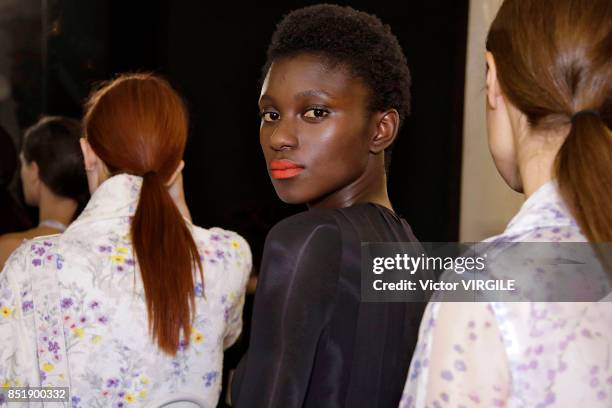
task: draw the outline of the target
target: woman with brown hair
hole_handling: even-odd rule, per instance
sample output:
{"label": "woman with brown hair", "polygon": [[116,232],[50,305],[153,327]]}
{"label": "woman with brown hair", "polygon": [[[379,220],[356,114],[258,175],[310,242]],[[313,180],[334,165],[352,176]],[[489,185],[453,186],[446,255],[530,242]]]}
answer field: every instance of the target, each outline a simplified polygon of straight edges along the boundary
{"label": "woman with brown hair", "polygon": [[242,299],[250,270],[251,256],[247,243],[235,233],[216,228],[207,230],[191,225],[182,192],[182,159],[187,137],[187,113],[181,98],[164,79],[150,74],[121,75],[93,93],[86,107],[82,145],[91,198],[82,214],[63,234],[35,239],[20,247],[8,261],[0,280],[0,381],[11,386],[69,386],[73,406],[123,406],[129,404],[160,406],[170,401],[183,400],[196,402],[203,406],[215,406],[220,393],[223,350],[234,342],[241,330]]}
{"label": "woman with brown hair", "polygon": [[[502,234],[487,240],[492,245],[521,242],[556,243],[547,247],[563,249],[562,242],[589,243],[612,242],[612,17],[612,2],[608,0],[505,0],[490,29],[487,40],[487,116],[489,144],[497,169],[510,187],[526,195],[527,200]],[[423,320],[400,407],[584,407],[612,407],[612,304],[605,301],[576,303],[524,301],[508,303],[430,303]],[[548,269],[540,268],[536,272],[558,274],[564,269],[549,263]],[[598,256],[609,273],[610,260],[604,252]],[[517,264],[509,272],[516,273],[522,266]],[[603,290],[594,300],[599,300],[606,294]],[[521,259],[529,265],[532,259]]]}
{"label": "woman with brown hair", "polygon": [[[38,207],[39,211],[39,222],[36,227],[26,230],[21,230],[0,236],[0,267],[1,269],[12,252],[25,240],[40,236],[62,233],[67,227],[80,213],[89,199],[89,194],[83,162],[83,157],[79,143],[82,131],[80,122],[72,118],[56,116],[46,116],[26,130],[21,151],[19,156],[21,163],[21,182],[25,200],[28,205]],[[2,214],[9,218],[11,214]]]}

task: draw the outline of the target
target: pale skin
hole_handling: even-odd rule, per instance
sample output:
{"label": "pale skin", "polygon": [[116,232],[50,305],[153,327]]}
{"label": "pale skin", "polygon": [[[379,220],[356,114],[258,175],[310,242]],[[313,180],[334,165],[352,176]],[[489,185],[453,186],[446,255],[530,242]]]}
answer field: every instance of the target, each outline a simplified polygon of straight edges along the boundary
{"label": "pale skin", "polygon": [[544,184],[554,179],[554,164],[555,158],[569,131],[569,127],[545,131],[533,129],[529,126],[526,116],[512,104],[502,92],[498,79],[494,56],[488,51],[486,55],[487,67],[487,121],[489,145],[496,166],[501,175],[509,186],[516,191],[523,193],[528,198]]}

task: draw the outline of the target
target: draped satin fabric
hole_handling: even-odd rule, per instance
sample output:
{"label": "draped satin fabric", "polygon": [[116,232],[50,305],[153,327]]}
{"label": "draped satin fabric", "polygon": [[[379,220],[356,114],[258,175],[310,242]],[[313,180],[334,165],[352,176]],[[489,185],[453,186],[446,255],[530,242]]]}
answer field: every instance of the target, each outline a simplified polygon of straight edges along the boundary
{"label": "draped satin fabric", "polygon": [[397,407],[416,341],[424,304],[414,303],[360,303],[361,242],[405,242],[417,241],[408,224],[389,209],[369,202],[342,209],[313,209],[283,220],[270,231],[266,241],[255,301],[249,350],[238,367],[232,389],[232,404],[237,407]]}

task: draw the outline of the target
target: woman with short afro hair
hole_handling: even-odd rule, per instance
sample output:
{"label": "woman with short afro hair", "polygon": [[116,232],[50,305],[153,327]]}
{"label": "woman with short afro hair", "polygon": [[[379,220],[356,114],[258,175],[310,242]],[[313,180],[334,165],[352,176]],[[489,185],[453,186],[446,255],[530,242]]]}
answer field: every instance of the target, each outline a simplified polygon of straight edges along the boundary
{"label": "woman with short afro hair", "polygon": [[361,242],[403,242],[416,241],[407,222],[394,212],[387,193],[386,172],[390,149],[410,108],[410,75],[406,59],[396,38],[378,18],[348,7],[317,5],[293,11],[282,20],[273,36],[264,70],[259,106],[261,118],[260,141],[272,183],[280,199],[287,203],[308,205],[309,210],[279,222],[270,232],[266,240],[255,299],[252,329],[248,352],[238,367],[232,387],[233,404],[238,407],[395,407],[399,402],[423,309],[419,303],[361,303]]}

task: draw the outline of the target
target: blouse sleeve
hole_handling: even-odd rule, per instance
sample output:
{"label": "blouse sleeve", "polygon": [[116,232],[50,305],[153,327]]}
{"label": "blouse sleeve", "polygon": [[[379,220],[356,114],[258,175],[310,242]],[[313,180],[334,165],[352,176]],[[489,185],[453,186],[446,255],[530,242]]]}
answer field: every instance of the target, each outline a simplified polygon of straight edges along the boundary
{"label": "blouse sleeve", "polygon": [[434,407],[476,407],[480,406],[497,407],[504,407],[508,398],[510,373],[506,352],[491,304],[487,303],[434,303],[429,304],[421,324],[418,344],[411,365],[400,407],[409,408],[429,406]]}
{"label": "blouse sleeve", "polygon": [[243,238],[236,234],[230,244],[234,250],[233,255],[236,262],[237,272],[233,284],[235,285],[230,292],[229,306],[226,310],[226,316],[227,322],[225,330],[224,343],[224,350],[233,345],[239,336],[242,330],[242,317],[247,284],[252,268],[252,257],[249,245]]}
{"label": "blouse sleeve", "polygon": [[251,338],[248,352],[238,367],[232,389],[233,405],[239,407],[299,407],[303,405],[315,356],[318,341],[330,317],[337,283],[341,251],[339,229],[333,220],[326,221],[315,216],[316,212],[312,210],[285,220],[275,226],[269,234],[265,244],[261,270],[255,298]]}
{"label": "blouse sleeve", "polygon": [[33,307],[29,290],[21,285],[16,278],[26,276],[27,254],[24,244],[10,256],[0,276],[0,384],[4,386],[36,386],[39,380],[36,359],[36,349],[33,343],[35,335],[33,324],[33,318],[31,314]]}

